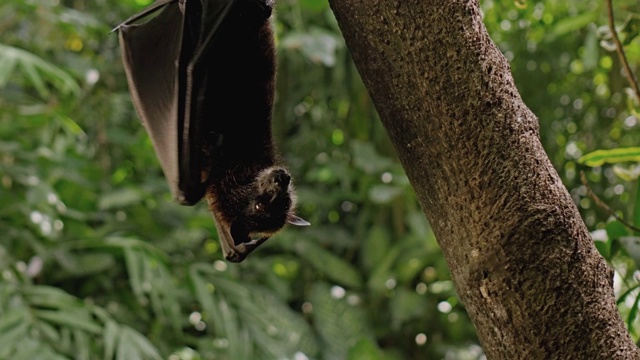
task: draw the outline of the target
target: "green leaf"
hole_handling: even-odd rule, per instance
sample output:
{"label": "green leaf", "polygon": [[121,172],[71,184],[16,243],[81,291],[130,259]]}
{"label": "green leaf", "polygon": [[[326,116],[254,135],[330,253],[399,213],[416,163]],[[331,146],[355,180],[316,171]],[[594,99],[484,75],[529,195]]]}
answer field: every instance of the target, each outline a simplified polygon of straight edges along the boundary
{"label": "green leaf", "polygon": [[356,345],[363,338],[374,339],[373,334],[371,334],[366,315],[362,309],[354,305],[350,305],[347,301],[346,297],[338,298],[334,298],[331,294],[331,287],[323,283],[318,283],[313,286],[311,301],[313,305],[313,319],[319,334],[327,346],[323,350],[323,357],[327,359],[337,359],[346,358],[349,349]]}
{"label": "green leaf", "polygon": [[276,359],[295,358],[296,352],[303,352],[307,357],[315,358],[319,349],[313,332],[307,321],[299,314],[295,312],[284,302],[270,291],[258,286],[250,286],[251,297],[245,301],[238,302],[240,317],[250,330],[253,339],[260,349],[264,351],[268,358]]}
{"label": "green leaf", "polygon": [[410,252],[405,252],[401,254],[395,268],[395,273],[398,281],[401,282],[408,283],[415,279],[422,270],[428,265],[429,261],[427,258],[427,252],[423,245],[423,241],[414,240],[415,242],[414,251]]}
{"label": "green leaf", "polygon": [[347,359],[350,360],[384,360],[386,359],[383,353],[376,343],[370,339],[364,338],[357,342],[354,346],[349,349]]}
{"label": "green leaf", "polygon": [[627,46],[631,44],[634,39],[640,34],[640,14],[630,13],[625,21],[625,22],[620,31],[621,34],[624,34],[623,46]]}
{"label": "green leaf", "polygon": [[142,302],[144,298],[144,293],[142,285],[144,281],[143,277],[144,275],[144,257],[138,251],[133,249],[127,246],[124,250],[125,259],[128,273],[129,273],[129,282],[131,287],[139,302]]}
{"label": "green leaf", "polygon": [[640,176],[640,164],[634,164],[630,166],[623,166],[619,164],[615,164],[612,169],[615,175],[621,179],[629,182],[637,180]]}
{"label": "green leaf", "polygon": [[607,223],[605,227],[607,234],[608,238],[611,239],[618,239],[624,236],[630,235],[629,234],[629,232],[626,226],[620,222],[616,220]]}
{"label": "green leaf", "polygon": [[69,257],[69,261],[65,262],[65,269],[76,276],[87,276],[98,273],[101,273],[110,269],[115,265],[114,257],[110,254],[102,252],[102,253],[83,252],[83,253],[74,254],[74,257]]}
{"label": "green leaf", "polygon": [[118,324],[113,321],[107,321],[105,324],[103,333],[104,345],[104,360],[112,360],[116,350],[116,346],[118,343],[118,339],[120,332]]}
{"label": "green leaf", "polygon": [[[246,349],[246,345],[240,340],[243,335],[243,330],[239,324],[237,312],[221,294],[217,293],[214,295],[217,299],[218,313],[220,317],[216,317],[213,321],[221,322],[220,327],[223,330],[217,335],[226,339],[228,342],[227,350],[230,358],[235,359],[243,359],[247,354],[245,353],[251,350]],[[237,301],[241,298],[232,298]]]}
{"label": "green leaf", "polygon": [[49,343],[57,344],[60,341],[61,337],[58,331],[55,327],[50,324],[46,322],[39,321],[34,324],[34,328],[38,330],[41,335],[41,338]]}
{"label": "green leaf", "polygon": [[600,166],[606,163],[617,163],[629,161],[640,162],[640,147],[630,147],[626,148],[619,148],[607,150],[597,150],[581,157],[578,162],[586,165],[592,167]]}
{"label": "green leaf", "polygon": [[611,242],[610,249],[610,256],[611,258],[615,256],[622,248],[622,245],[619,239],[609,239],[610,244]]}
{"label": "green leaf", "polygon": [[628,328],[632,329],[638,313],[638,309],[640,301],[640,296],[636,295],[634,302],[630,309],[627,319],[627,324]]}
{"label": "green leaf", "polygon": [[574,32],[583,28],[598,19],[599,13],[595,11],[587,11],[583,13],[575,16],[568,16],[557,22],[550,32],[554,37],[561,36]]}
{"label": "green leaf", "polygon": [[[189,280],[195,293],[195,297],[200,305],[201,309],[209,313],[209,317],[202,317],[206,322],[220,317],[217,315],[219,310],[212,295],[215,289],[213,285],[205,280],[199,272],[197,268],[202,264],[193,264],[189,270]],[[214,326],[219,322],[213,322]],[[221,329],[216,328],[217,332]]]}
{"label": "green leaf", "polygon": [[2,320],[0,320],[0,354],[2,354],[3,349],[12,349],[14,345],[20,340],[28,336],[28,332],[30,327],[26,317],[27,314],[23,311],[16,311],[15,313],[11,313],[4,315]]}
{"label": "green leaf", "polygon": [[386,254],[383,261],[379,263],[377,267],[373,271],[370,276],[367,285],[367,287],[371,290],[376,293],[382,293],[387,290],[386,285],[387,280],[395,276],[392,268],[395,262],[399,256],[402,250],[396,243]]}
{"label": "green leaf", "polygon": [[23,294],[31,305],[32,306],[36,306],[57,309],[80,307],[80,303],[78,299],[61,289],[50,286],[40,285],[35,286],[28,286],[23,290]]}
{"label": "green leaf", "polygon": [[364,171],[365,173],[370,174],[379,173],[383,171],[390,170],[393,164],[394,163],[390,159],[379,154],[371,143],[360,141],[353,141],[351,145],[353,156],[353,160],[354,166]]}
{"label": "green leaf", "polygon": [[328,8],[329,4],[327,0],[300,0],[300,4],[305,10],[309,10],[315,12],[320,12]]}
{"label": "green leaf", "polygon": [[183,317],[177,304],[176,295],[178,291],[168,268],[163,263],[150,256],[145,262],[146,281],[150,284],[150,297],[156,318],[160,319],[171,327],[176,335],[182,333],[181,324]]}
{"label": "green leaf", "polygon": [[99,200],[98,205],[98,209],[105,210],[117,208],[121,208],[129,206],[140,203],[142,199],[142,195],[140,191],[136,189],[130,188],[124,188],[104,194]]}
{"label": "green leaf", "polygon": [[[6,53],[4,56],[0,56],[0,87],[5,87],[8,82],[10,78],[14,72],[17,65],[18,59],[14,56],[6,56]],[[0,51],[2,51],[2,48],[0,48]]]}
{"label": "green leaf", "polygon": [[619,239],[622,246],[634,261],[636,265],[636,267],[640,268],[640,237],[632,236],[626,236]]}
{"label": "green leaf", "polygon": [[17,309],[12,309],[12,311],[8,312],[2,314],[2,317],[0,317],[0,338],[8,332],[17,327],[21,324],[27,324],[28,320],[28,315],[27,308],[19,308]]}
{"label": "green leaf", "polygon": [[15,346],[16,351],[12,355],[11,359],[16,360],[27,360],[32,359],[36,357],[40,351],[40,345],[32,339],[28,338],[25,339]]}
{"label": "green leaf", "polygon": [[616,304],[619,305],[624,302],[627,296],[633,293],[633,291],[639,288],[640,288],[640,284],[636,284],[628,289],[616,300]]}
{"label": "green leaf", "polygon": [[126,338],[128,342],[130,342],[140,355],[134,358],[157,359],[162,359],[157,349],[148,339],[138,332],[131,328],[124,325],[121,329],[121,337],[120,341],[123,341],[123,338]]}
{"label": "green leaf", "polygon": [[90,351],[89,338],[85,332],[77,329],[73,329],[74,347],[74,356],[76,360],[90,360]]}
{"label": "green leaf", "polygon": [[638,179],[636,185],[636,189],[635,198],[633,206],[633,223],[636,227],[640,227],[640,179]]}
{"label": "green leaf", "polygon": [[328,67],[333,67],[336,63],[336,51],[342,44],[342,40],[333,33],[322,29],[315,28],[306,33],[290,33],[282,38],[282,46],[288,49],[298,49],[310,62],[321,64]]}
{"label": "green leaf", "polygon": [[166,253],[150,243],[134,237],[109,236],[98,240],[90,240],[68,241],[60,245],[60,247],[69,250],[98,249],[113,249],[115,254],[119,254],[127,249],[131,249],[138,251],[147,252],[151,256],[159,261],[167,262],[169,258]]}
{"label": "green leaf", "polygon": [[20,68],[23,75],[30,81],[30,85],[34,87],[42,98],[48,97],[50,93],[44,82],[48,82],[54,85],[62,94],[69,95],[77,95],[80,91],[80,87],[73,77],[55,65],[27,51],[10,46],[0,44],[0,87],[4,87]]}
{"label": "green leaf", "polygon": [[105,26],[106,25],[91,14],[85,11],[81,11],[71,8],[63,7],[60,11],[59,16],[59,20],[62,22],[73,25],[74,27],[89,28],[95,28],[96,30],[103,31]]}
{"label": "green leaf", "polygon": [[[425,239],[429,237],[434,237],[429,224],[426,219],[425,214],[421,211],[414,211],[407,215],[407,222],[410,227],[412,232],[420,239]],[[433,243],[433,244],[437,246],[435,241],[435,237]]]}
{"label": "green leaf", "polygon": [[118,341],[118,347],[116,353],[116,359],[120,360],[137,359],[143,360],[144,359],[154,359],[152,360],[162,359],[156,347],[152,345],[150,341],[135,330],[127,326],[122,326],[120,329],[120,335]]}
{"label": "green leaf", "polygon": [[297,253],[311,264],[314,268],[328,277],[332,280],[340,284],[350,287],[358,288],[362,286],[362,280],[359,272],[350,264],[319,246],[311,242],[297,242],[294,246]]}
{"label": "green leaf", "polygon": [[610,242],[608,241],[595,241],[594,244],[599,253],[607,260],[611,260],[610,247]]}
{"label": "green leaf", "polygon": [[596,28],[595,26],[589,26],[588,31],[586,34],[584,44],[584,51],[582,55],[582,59],[584,66],[585,70],[588,71],[595,69],[597,67],[600,56],[600,48],[598,42],[598,38]]}
{"label": "green leaf", "polygon": [[394,331],[400,331],[405,323],[415,318],[420,318],[424,313],[427,305],[425,297],[419,295],[412,289],[401,288],[399,287],[392,298],[390,303],[391,315],[392,320],[390,326]]}
{"label": "green leaf", "polygon": [[364,267],[371,271],[378,267],[388,253],[391,241],[391,235],[387,227],[379,226],[374,226],[369,231],[363,241],[363,245],[361,248],[361,257]]}
{"label": "green leaf", "polygon": [[95,334],[99,334],[103,331],[100,325],[91,319],[87,311],[75,311],[63,310],[59,311],[49,310],[34,310],[33,313],[38,319],[73,329],[80,329]]}
{"label": "green leaf", "polygon": [[140,359],[140,355],[137,350],[128,337],[122,336],[125,333],[121,333],[118,343],[118,347],[116,353],[116,360]]}
{"label": "green leaf", "polygon": [[382,184],[372,186],[369,190],[369,198],[373,203],[380,204],[387,204],[402,194],[403,188],[399,186],[388,185]]}

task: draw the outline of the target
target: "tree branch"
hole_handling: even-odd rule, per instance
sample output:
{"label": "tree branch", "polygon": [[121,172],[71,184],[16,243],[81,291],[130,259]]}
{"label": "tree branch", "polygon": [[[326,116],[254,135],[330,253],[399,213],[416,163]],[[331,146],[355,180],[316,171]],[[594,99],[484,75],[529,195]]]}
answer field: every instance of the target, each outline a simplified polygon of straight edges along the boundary
{"label": "tree branch", "polygon": [[613,11],[612,0],[606,0],[607,7],[608,13],[608,22],[609,26],[612,36],[614,42],[616,46],[616,51],[620,60],[623,64],[625,71],[627,77],[636,96],[639,103],[640,103],[640,90],[637,81],[633,72],[629,64],[625,53],[622,45],[619,39],[616,28],[615,28]]}
{"label": "tree branch", "polygon": [[640,232],[640,228],[637,227],[631,224],[626,221],[621,217],[595,194],[590,187],[583,170],[580,172],[581,180],[582,184],[586,187],[587,191],[587,195],[601,208],[605,210],[609,215],[613,217],[627,227],[633,230],[633,231]]}

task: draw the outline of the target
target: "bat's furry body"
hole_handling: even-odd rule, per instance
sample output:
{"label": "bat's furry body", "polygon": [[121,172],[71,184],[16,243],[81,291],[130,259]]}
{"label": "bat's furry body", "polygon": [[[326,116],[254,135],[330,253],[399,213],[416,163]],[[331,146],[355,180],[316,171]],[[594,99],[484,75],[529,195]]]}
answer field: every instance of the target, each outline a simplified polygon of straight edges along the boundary
{"label": "bat's furry body", "polygon": [[[166,176],[178,201],[189,206],[206,197],[214,217],[225,256],[230,261],[240,262],[254,249],[289,222],[298,225],[309,225],[295,215],[295,195],[288,171],[279,164],[272,137],[271,126],[276,67],[276,57],[270,19],[273,0],[157,0],[154,4],[118,27],[131,91],[137,109],[152,138]],[[130,23],[164,6],[163,12],[146,23],[139,25]],[[164,49],[158,40],[163,38],[170,42]],[[173,56],[173,61],[158,58],[164,52],[164,56]]]}

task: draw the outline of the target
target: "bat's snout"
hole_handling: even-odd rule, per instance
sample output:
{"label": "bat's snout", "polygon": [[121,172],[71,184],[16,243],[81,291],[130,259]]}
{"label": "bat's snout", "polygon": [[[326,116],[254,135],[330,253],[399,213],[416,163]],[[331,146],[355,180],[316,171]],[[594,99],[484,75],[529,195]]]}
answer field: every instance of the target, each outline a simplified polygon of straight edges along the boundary
{"label": "bat's snout", "polygon": [[283,188],[285,188],[289,186],[291,180],[291,176],[287,173],[284,171],[278,171],[278,172],[274,177],[274,182],[278,185]]}
{"label": "bat's snout", "polygon": [[269,194],[272,198],[272,200],[284,193],[288,190],[292,179],[288,171],[280,167],[272,167],[263,170],[258,176],[256,184],[258,187],[258,193],[263,194]]}

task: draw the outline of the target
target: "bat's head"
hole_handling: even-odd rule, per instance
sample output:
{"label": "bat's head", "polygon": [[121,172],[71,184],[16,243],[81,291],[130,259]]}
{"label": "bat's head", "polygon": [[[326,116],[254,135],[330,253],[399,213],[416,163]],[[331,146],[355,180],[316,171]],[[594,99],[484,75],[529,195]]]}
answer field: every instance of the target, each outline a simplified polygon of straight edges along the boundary
{"label": "bat's head", "polygon": [[289,172],[285,168],[277,166],[273,166],[262,170],[254,180],[252,195],[248,205],[244,212],[244,220],[246,228],[250,234],[260,234],[264,236],[269,236],[281,229],[287,223],[301,226],[308,225],[308,223],[295,215],[295,209],[296,197]]}
{"label": "bat's head", "polygon": [[225,254],[226,259],[233,262],[240,262],[251,252],[288,223],[293,225],[302,226],[311,225],[307,221],[295,215],[295,204],[296,198],[290,175],[287,170],[281,167],[274,166],[262,170],[255,179],[249,192],[249,201],[241,216],[231,223],[227,231],[223,231],[223,245],[226,249]]}
{"label": "bat's head", "polygon": [[[241,186],[240,196],[242,200],[237,203],[239,207],[231,218],[220,216],[224,213],[216,199],[215,193],[209,193],[208,199],[212,210],[226,259],[232,262],[241,262],[256,248],[267,240],[288,223],[293,225],[302,226],[311,225],[307,221],[295,215],[295,207],[296,197],[290,175],[284,167],[273,166],[264,169],[257,174],[250,184]],[[234,193],[220,189],[220,195]]]}

